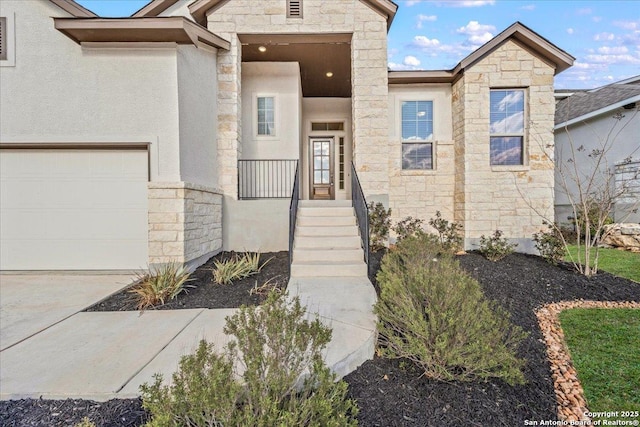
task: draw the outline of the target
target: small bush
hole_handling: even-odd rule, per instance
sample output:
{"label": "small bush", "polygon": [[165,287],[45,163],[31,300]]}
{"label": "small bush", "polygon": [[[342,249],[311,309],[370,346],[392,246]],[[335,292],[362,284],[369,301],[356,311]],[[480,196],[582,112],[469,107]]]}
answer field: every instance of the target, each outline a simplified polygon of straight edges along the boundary
{"label": "small bush", "polygon": [[393,228],[393,230],[396,234],[397,243],[408,237],[413,236],[423,231],[422,227],[423,221],[420,219],[409,216],[404,219],[398,222]]}
{"label": "small bush", "polygon": [[[162,386],[162,376],[156,375],[154,384],[142,386],[143,405],[153,416],[149,426],[319,426],[349,426],[357,424],[354,418],[357,413],[355,402],[347,398],[347,385],[344,381],[335,382],[335,377],[324,364],[321,357],[322,351],[331,338],[331,330],[317,321],[305,321],[305,311],[297,298],[291,301],[272,292],[261,307],[242,307],[234,316],[227,318],[225,332],[235,337],[221,355],[217,355],[211,345],[203,341],[195,354],[183,358],[170,386]],[[233,366],[243,366],[242,383],[234,377]]]}
{"label": "small bush", "polygon": [[168,301],[173,299],[180,293],[188,287],[187,282],[192,279],[189,279],[190,273],[181,263],[173,262],[165,264],[160,267],[153,269],[150,273],[138,276],[138,283],[129,292],[134,293],[138,301],[137,308],[141,310],[160,304],[164,304]]}
{"label": "small bush", "polygon": [[429,225],[433,227],[437,231],[439,240],[441,245],[452,252],[456,252],[462,248],[463,239],[461,235],[462,225],[456,222],[450,222],[442,217],[440,211],[436,211],[436,217],[429,220]]}
{"label": "small bush", "polygon": [[75,427],[96,427],[96,424],[91,421],[90,421],[88,417],[84,417],[82,421],[74,426]]}
{"label": "small bush", "polygon": [[367,205],[369,218],[370,242],[369,242],[371,250],[376,251],[385,248],[388,240],[391,223],[391,209],[386,209],[382,203],[376,203],[372,202]]}
{"label": "small bush", "polygon": [[561,235],[557,228],[545,223],[548,227],[547,231],[541,231],[538,233],[534,233],[533,238],[536,247],[540,253],[540,256],[550,263],[556,265],[563,259],[566,254],[566,249]]}
{"label": "small bush", "polygon": [[256,253],[252,254],[248,252],[239,257],[235,256],[225,261],[214,261],[214,269],[213,274],[215,283],[220,284],[231,284],[233,280],[235,280],[257,274],[268,261],[260,265],[260,253]]}
{"label": "small bush", "polygon": [[524,377],[521,370],[524,362],[515,356],[516,348],[526,335],[519,327],[512,325],[506,312],[485,298],[478,283],[462,271],[452,254],[441,247],[436,236],[424,234],[404,240],[383,258],[381,269],[377,278],[382,293],[374,309],[379,318],[378,326],[382,356],[407,359],[417,364],[427,377],[439,380],[460,380],[465,381],[498,377],[511,384],[524,383]]}
{"label": "small bush", "polygon": [[[580,233],[581,238],[585,238],[587,229],[587,220],[584,219],[584,211],[587,211],[587,215],[589,226],[590,235],[591,239],[598,239],[601,237],[597,234],[602,232],[602,226],[607,225],[614,223],[614,221],[608,213],[604,211],[600,204],[595,200],[590,199],[585,202],[587,207],[577,212],[577,218],[573,219],[574,226]],[[598,225],[599,221],[602,221],[602,225]]]}
{"label": "small bush", "polygon": [[480,253],[489,260],[494,262],[502,259],[513,252],[517,245],[509,243],[507,239],[502,236],[503,232],[499,230],[496,230],[491,237],[487,237],[483,234],[480,238]]}

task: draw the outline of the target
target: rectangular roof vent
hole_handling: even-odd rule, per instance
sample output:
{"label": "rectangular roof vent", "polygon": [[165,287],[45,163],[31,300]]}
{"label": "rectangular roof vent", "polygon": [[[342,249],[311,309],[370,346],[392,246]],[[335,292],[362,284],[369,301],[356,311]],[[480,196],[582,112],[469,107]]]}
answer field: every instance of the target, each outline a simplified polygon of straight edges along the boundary
{"label": "rectangular roof vent", "polygon": [[0,17],[0,60],[6,60],[7,58],[7,54],[6,41],[7,37],[6,33],[7,23],[6,17]]}
{"label": "rectangular roof vent", "polygon": [[302,0],[287,0],[287,17],[290,18],[302,18]]}

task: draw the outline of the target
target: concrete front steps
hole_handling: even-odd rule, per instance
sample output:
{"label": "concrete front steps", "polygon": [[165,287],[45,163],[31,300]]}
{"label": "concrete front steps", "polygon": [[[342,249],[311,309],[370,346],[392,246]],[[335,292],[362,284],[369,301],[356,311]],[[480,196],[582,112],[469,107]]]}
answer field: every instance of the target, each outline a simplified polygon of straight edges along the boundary
{"label": "concrete front steps", "polygon": [[294,243],[293,260],[291,267],[291,277],[308,277],[312,278],[331,277],[367,277],[367,267],[364,261],[364,256],[354,211],[351,205],[351,201],[321,201],[301,200],[299,204]]}

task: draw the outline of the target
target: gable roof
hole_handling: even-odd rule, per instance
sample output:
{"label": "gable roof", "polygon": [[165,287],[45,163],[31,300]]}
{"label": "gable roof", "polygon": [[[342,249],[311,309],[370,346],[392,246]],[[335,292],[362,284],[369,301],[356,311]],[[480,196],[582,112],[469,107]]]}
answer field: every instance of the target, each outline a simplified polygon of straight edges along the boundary
{"label": "gable roof", "polygon": [[[206,13],[213,9],[217,9],[230,0],[196,0],[188,6],[191,14],[196,21],[201,25],[206,26]],[[387,21],[387,28],[390,27],[398,7],[392,0],[359,0],[370,7],[377,12],[384,16]],[[147,5],[132,15],[134,17],[142,17],[157,16],[180,0],[151,0]]]}
{"label": "gable roof", "polygon": [[97,17],[97,15],[89,10],[85,8],[73,0],[49,0],[53,3],[73,16],[76,17],[88,18],[89,17]]}
{"label": "gable roof", "polygon": [[619,82],[596,89],[587,91],[576,91],[570,96],[561,100],[556,103],[555,124],[555,129],[561,128],[610,112],[619,108],[640,103],[640,83],[628,83]]}
{"label": "gable roof", "polygon": [[466,69],[471,67],[510,39],[516,40],[540,57],[554,65],[555,75],[572,66],[575,58],[520,22],[516,22],[462,60],[452,70],[422,71],[389,71],[389,83],[429,83],[452,82],[460,78]]}

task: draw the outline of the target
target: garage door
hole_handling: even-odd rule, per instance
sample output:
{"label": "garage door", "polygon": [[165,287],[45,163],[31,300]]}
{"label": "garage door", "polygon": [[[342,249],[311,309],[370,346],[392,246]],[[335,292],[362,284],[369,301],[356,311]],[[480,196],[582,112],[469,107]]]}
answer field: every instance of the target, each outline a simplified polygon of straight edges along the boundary
{"label": "garage door", "polygon": [[135,269],[147,266],[147,211],[148,156],[146,150],[100,149],[1,149],[0,154],[0,270],[76,270]]}

